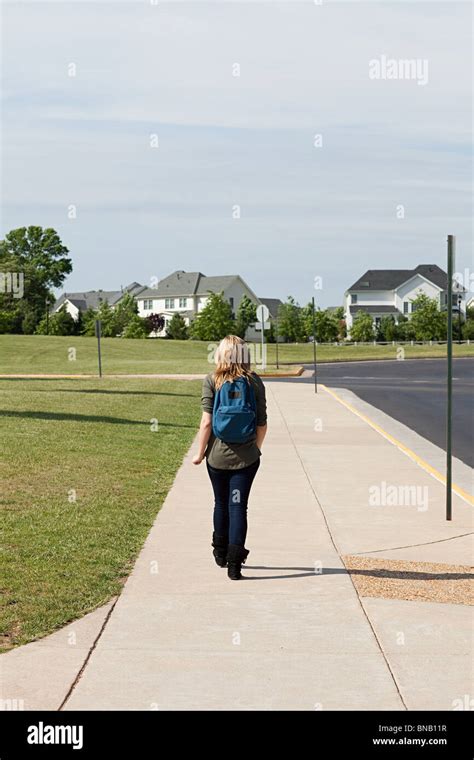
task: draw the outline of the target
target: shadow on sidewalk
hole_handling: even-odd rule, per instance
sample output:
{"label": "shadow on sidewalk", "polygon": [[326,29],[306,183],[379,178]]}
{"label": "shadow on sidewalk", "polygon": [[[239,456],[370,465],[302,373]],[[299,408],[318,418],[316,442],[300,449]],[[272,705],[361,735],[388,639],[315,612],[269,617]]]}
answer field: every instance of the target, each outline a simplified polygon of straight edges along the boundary
{"label": "shadow on sidewalk", "polygon": [[248,570],[277,570],[298,571],[290,574],[278,575],[264,575],[252,576],[245,574],[243,578],[250,580],[286,579],[313,576],[318,577],[322,575],[333,574],[348,574],[348,571],[344,568],[325,568],[320,572],[315,572],[314,568],[308,567],[255,566],[246,565],[242,567],[242,571],[244,574]]}
{"label": "shadow on sidewalk", "polygon": [[474,574],[470,573],[448,572],[431,572],[409,571],[403,569],[395,570],[383,568],[362,569],[348,568],[322,568],[320,572],[316,572],[314,568],[306,567],[262,566],[254,566],[246,565],[242,567],[243,572],[250,570],[278,570],[297,571],[290,574],[280,575],[244,576],[248,579],[276,579],[295,578],[333,574],[339,574],[368,576],[376,578],[385,578],[409,581],[420,580],[432,581],[437,580],[473,580]]}

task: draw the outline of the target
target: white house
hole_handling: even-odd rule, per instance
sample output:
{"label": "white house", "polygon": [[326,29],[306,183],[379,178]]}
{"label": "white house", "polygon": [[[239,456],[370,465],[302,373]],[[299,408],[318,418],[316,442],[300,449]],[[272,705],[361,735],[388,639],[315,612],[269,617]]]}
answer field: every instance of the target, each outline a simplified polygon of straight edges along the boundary
{"label": "white house", "polygon": [[[222,292],[223,298],[229,302],[234,316],[242,299],[245,294],[255,306],[264,303],[269,307],[270,319],[275,317],[280,303],[279,299],[262,299],[257,296],[239,275],[207,276],[199,272],[186,272],[182,270],[177,270],[165,278],[159,281],[156,288],[147,288],[139,292],[136,297],[139,315],[145,317],[153,313],[164,315],[165,326],[159,337],[166,335],[167,325],[175,313],[180,313],[187,325],[199,314],[206,304],[209,296],[209,292],[218,293]],[[246,335],[247,340],[256,340],[261,336],[257,326],[250,326]]]}
{"label": "white house", "polygon": [[[137,303],[139,316],[144,317],[154,314],[164,315],[165,323],[164,329],[157,335],[164,338],[169,321],[175,313],[180,313],[187,325],[204,308],[209,296],[209,292],[222,293],[224,298],[228,301],[235,316],[244,294],[256,305],[265,304],[269,311],[269,322],[276,319],[281,300],[272,298],[259,298],[239,275],[212,276],[208,277],[200,272],[187,272],[179,269],[158,282],[156,288],[150,288],[135,282],[118,291],[107,291],[99,290],[70,293],[64,293],[58,298],[51,311],[56,313],[63,305],[76,321],[80,313],[90,308],[97,309],[105,300],[113,309],[127,293],[133,296]],[[248,341],[260,340],[261,335],[258,324],[249,326],[246,335]]]}
{"label": "white house", "polygon": [[77,321],[80,313],[84,313],[88,308],[97,309],[101,303],[106,302],[113,308],[117,305],[126,293],[136,297],[138,293],[146,289],[144,285],[134,282],[118,291],[110,291],[98,290],[70,293],[66,292],[61,295],[54,304],[50,313],[55,313],[64,306],[67,312]]}
{"label": "white house", "polygon": [[[349,334],[355,317],[359,311],[370,313],[376,325],[380,323],[381,318],[386,315],[393,315],[396,321],[402,314],[409,318],[413,310],[413,300],[421,293],[437,300],[442,310],[447,309],[447,274],[437,265],[428,264],[418,266],[412,270],[369,270],[356,281],[345,293],[344,300],[344,309],[347,328]],[[466,313],[466,290],[458,285],[453,296],[452,311],[457,313],[459,304],[462,314]]]}

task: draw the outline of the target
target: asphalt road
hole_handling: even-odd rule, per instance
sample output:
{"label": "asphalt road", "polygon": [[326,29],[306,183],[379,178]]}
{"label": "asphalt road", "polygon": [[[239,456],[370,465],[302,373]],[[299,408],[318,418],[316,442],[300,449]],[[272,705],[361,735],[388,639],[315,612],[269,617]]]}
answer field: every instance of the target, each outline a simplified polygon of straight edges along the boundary
{"label": "asphalt road", "polygon": [[[363,400],[382,410],[443,449],[446,450],[446,361],[442,359],[422,360],[355,362],[323,364],[318,366],[318,380],[328,386],[348,388]],[[470,358],[453,359],[453,455],[470,466],[474,467],[474,359]],[[299,382],[314,382],[313,378],[299,378]],[[312,369],[312,365],[307,365],[306,369]]]}

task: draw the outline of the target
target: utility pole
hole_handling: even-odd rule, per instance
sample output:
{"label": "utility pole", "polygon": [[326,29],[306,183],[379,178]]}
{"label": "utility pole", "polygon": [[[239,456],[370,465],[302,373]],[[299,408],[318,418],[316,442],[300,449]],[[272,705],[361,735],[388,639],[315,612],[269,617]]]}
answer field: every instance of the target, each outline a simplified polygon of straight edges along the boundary
{"label": "utility pole", "polygon": [[315,310],[315,300],[313,295],[312,300],[312,315],[313,337],[313,354],[314,376],[314,388],[316,394],[318,392],[317,385],[317,375],[316,352],[316,333]]}
{"label": "utility pole", "polygon": [[446,521],[452,521],[452,292],[455,251],[455,236],[448,234],[447,243],[447,274],[448,278],[447,287],[448,294],[447,295],[448,306],[447,315],[447,412],[446,435]]}

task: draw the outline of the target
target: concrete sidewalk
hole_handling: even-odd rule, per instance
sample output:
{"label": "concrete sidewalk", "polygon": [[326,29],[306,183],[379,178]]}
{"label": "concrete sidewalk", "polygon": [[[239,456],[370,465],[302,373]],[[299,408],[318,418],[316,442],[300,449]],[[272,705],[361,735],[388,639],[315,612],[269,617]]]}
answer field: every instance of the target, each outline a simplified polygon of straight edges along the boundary
{"label": "concrete sidewalk", "polygon": [[[453,500],[454,520],[444,522],[444,489],[441,484],[327,392],[315,393],[309,384],[267,382],[269,431],[249,507],[249,555],[242,582],[230,582],[211,556],[212,509],[210,487],[204,465],[192,467],[190,450],[148,537],[132,573],[116,603],[49,637],[1,656],[3,696],[25,697],[25,709],[42,706],[69,710],[147,709],[301,709],[450,709],[472,692],[472,607],[384,598],[360,598],[340,557],[356,554],[434,561],[450,564],[471,564],[472,508],[456,495]],[[383,482],[427,488],[428,507],[369,505],[368,490]],[[86,627],[82,653],[72,655],[68,633],[82,624]],[[40,666],[30,671],[33,650],[39,658]]]}

